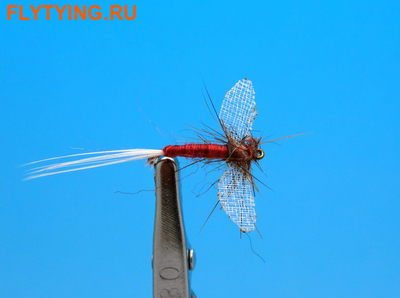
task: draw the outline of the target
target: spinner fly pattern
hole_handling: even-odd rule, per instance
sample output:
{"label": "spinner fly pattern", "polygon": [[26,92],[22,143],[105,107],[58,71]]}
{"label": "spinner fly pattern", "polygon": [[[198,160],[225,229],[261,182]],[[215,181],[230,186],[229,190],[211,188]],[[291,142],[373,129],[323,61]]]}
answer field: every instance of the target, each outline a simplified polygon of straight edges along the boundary
{"label": "spinner fly pattern", "polygon": [[[201,136],[202,143],[188,143],[184,145],[168,145],[161,150],[143,149],[136,149],[118,150],[84,153],[52,158],[34,162],[26,165],[64,158],[79,157],[84,158],[71,161],[56,163],[35,168],[28,172],[26,180],[51,175],[92,168],[143,159],[147,159],[148,163],[153,164],[160,156],[173,157],[183,157],[207,162],[216,161],[223,162],[224,172],[218,183],[218,195],[219,203],[228,215],[239,227],[242,232],[249,232],[255,229],[256,215],[255,211],[254,194],[257,189],[251,167],[264,157],[264,153],[260,146],[261,138],[257,138],[252,135],[252,125],[257,113],[255,106],[255,92],[251,81],[247,79],[238,81],[232,89],[226,93],[220,112],[217,116],[222,132],[205,132],[212,137],[213,141],[209,141]],[[295,135],[269,141],[271,142],[295,136]],[[87,155],[95,155],[90,157]]]}

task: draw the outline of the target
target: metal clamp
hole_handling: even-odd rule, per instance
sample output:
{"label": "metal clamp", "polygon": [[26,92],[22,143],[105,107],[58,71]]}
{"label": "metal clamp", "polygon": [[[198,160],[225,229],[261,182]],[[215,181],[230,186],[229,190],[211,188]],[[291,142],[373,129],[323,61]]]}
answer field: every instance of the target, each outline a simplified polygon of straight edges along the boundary
{"label": "metal clamp", "polygon": [[195,298],[190,288],[190,271],[194,270],[195,262],[195,257],[194,250],[189,248],[188,242],[186,239],[179,192],[179,181],[178,168],[173,158],[164,157],[158,161],[155,167],[156,201],[156,206],[153,245],[153,257],[152,261],[153,273],[153,298]]}

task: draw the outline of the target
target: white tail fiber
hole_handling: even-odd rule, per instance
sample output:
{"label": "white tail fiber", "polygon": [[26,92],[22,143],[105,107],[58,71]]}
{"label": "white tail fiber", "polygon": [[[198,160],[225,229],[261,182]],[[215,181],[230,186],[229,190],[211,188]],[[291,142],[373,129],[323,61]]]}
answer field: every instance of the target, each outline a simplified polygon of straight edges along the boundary
{"label": "white tail fiber", "polygon": [[47,161],[87,155],[99,155],[97,156],[91,157],[70,161],[52,164],[50,165],[38,167],[28,171],[24,180],[28,180],[41,177],[57,174],[87,169],[132,161],[142,159],[156,158],[164,154],[162,150],[144,149],[128,149],[126,150],[118,150],[95,152],[84,153],[65,156],[46,159],[26,164],[24,166]]}

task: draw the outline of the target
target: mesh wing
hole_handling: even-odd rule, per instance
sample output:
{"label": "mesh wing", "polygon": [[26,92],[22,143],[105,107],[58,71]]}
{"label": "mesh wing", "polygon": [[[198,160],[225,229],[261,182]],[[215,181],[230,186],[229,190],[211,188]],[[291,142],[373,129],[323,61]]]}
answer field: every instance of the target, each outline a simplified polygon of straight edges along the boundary
{"label": "mesh wing", "polygon": [[226,128],[228,133],[234,138],[239,141],[250,135],[252,124],[257,114],[255,107],[255,92],[251,81],[247,79],[239,80],[233,88],[226,93],[219,116]]}
{"label": "mesh wing", "polygon": [[255,229],[256,216],[254,207],[255,205],[252,190],[252,185],[241,172],[237,166],[232,165],[225,171],[218,184],[218,195],[220,203],[228,215],[239,227],[244,232],[248,232]]}

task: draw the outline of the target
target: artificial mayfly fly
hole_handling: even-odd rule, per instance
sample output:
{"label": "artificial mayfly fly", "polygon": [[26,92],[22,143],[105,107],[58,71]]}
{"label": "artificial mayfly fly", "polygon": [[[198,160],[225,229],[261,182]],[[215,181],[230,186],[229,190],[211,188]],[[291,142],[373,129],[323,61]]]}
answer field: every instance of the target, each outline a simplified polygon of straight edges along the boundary
{"label": "artificial mayfly fly", "polygon": [[[127,162],[141,159],[145,159],[150,164],[154,164],[157,159],[162,156],[169,157],[183,157],[206,162],[218,161],[223,163],[224,172],[218,183],[218,195],[219,203],[228,215],[239,227],[242,232],[248,232],[255,229],[256,216],[254,198],[256,187],[252,173],[252,165],[257,164],[264,156],[264,151],[260,148],[261,138],[254,137],[251,132],[253,122],[257,113],[255,106],[255,93],[251,81],[247,79],[238,81],[232,89],[226,93],[218,118],[222,133],[214,131],[205,131],[214,141],[210,141],[201,136],[202,143],[189,143],[182,145],[168,145],[161,150],[143,149],[136,149],[118,150],[84,153],[52,158],[30,163],[28,165],[41,162],[73,157],[83,157],[85,158],[35,168],[28,173],[27,180],[51,175]],[[295,136],[295,135],[269,141],[271,142]],[[91,158],[87,155],[96,155]]]}

